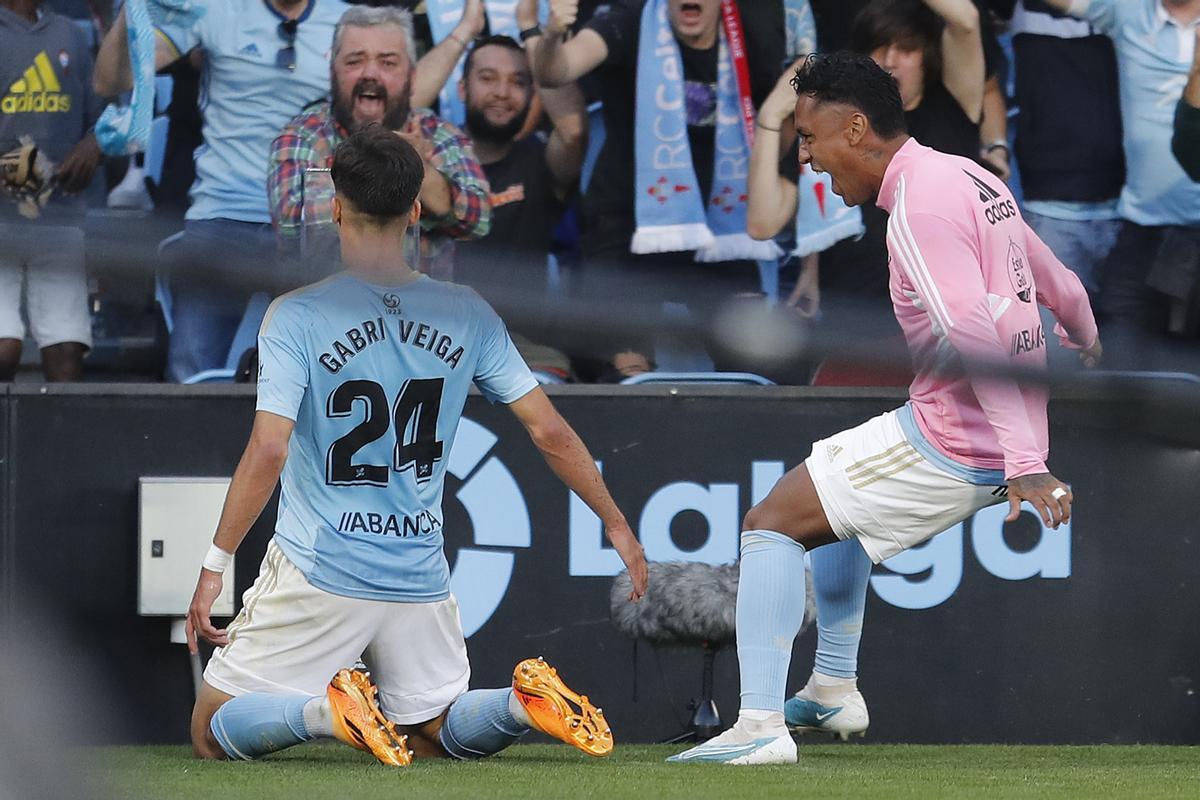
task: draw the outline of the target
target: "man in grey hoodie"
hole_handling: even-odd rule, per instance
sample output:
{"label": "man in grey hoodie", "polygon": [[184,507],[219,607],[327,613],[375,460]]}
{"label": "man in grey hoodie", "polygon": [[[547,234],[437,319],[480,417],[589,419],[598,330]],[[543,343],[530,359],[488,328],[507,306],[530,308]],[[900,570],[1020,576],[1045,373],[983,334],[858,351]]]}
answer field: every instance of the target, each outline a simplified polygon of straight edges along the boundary
{"label": "man in grey hoodie", "polygon": [[0,345],[0,381],[11,380],[19,364],[25,330],[20,307],[23,281],[27,300],[26,317],[42,354],[43,370],[48,381],[78,380],[83,356],[91,344],[82,224],[86,205],[78,193],[88,186],[100,160],[100,151],[91,130],[101,106],[91,87],[92,58],[84,33],[67,18],[43,9],[41,0],[0,0],[0,155],[20,148],[23,141],[36,144],[53,191],[44,207],[25,205],[25,215],[12,199],[0,196]]}

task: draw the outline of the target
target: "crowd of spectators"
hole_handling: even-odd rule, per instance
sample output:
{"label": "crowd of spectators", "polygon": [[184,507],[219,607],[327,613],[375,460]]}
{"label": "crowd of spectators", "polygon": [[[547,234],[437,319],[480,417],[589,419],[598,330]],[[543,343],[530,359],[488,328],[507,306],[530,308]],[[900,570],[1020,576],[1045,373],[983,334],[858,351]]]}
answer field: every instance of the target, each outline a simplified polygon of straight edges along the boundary
{"label": "crowd of spectators", "polygon": [[[407,256],[435,278],[472,285],[500,310],[525,358],[547,381],[618,381],[649,370],[750,370],[790,383],[886,383],[906,381],[905,370],[864,369],[828,360],[770,364],[728,346],[713,320],[777,303],[822,341],[885,340],[899,333],[890,314],[884,211],[840,207],[826,177],[806,174],[796,160],[791,67],[810,52],[852,49],[869,55],[897,79],[910,133],[926,145],[968,158],[1013,186],[1029,224],[1086,286],[1098,313],[1111,367],[1196,371],[1200,285],[1200,0],[529,0],[501,3],[484,0],[137,0],[155,29],[154,65],[174,86],[156,144],[161,165],[147,186],[155,211],[179,233],[147,250],[167,325],[163,378],[182,383],[228,363],[265,309],[261,301],[337,271],[328,170],[336,144],[364,125],[382,124],[411,142],[425,161],[421,222]],[[104,162],[93,129],[104,101],[127,102],[134,77],[126,10],[64,0],[0,0],[0,170],[0,381],[14,378],[29,331],[48,380],[76,380],[88,372],[85,355],[93,343],[83,230],[129,162],[129,181],[140,184],[148,156]],[[15,183],[20,170],[36,169],[45,184]]]}

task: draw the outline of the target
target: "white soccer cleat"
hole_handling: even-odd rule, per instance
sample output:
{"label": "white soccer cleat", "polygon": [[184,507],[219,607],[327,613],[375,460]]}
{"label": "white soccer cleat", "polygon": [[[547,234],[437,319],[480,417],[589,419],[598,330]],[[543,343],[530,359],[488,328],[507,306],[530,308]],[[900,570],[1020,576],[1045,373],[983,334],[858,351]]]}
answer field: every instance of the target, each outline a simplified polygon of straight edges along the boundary
{"label": "white soccer cleat", "polygon": [[740,722],[733,727],[713,739],[667,759],[671,763],[720,763],[732,765],[754,765],[795,764],[798,759],[797,745],[789,734],[751,733],[743,729]]}
{"label": "white soccer cleat", "polygon": [[832,735],[846,741],[852,735],[864,736],[869,724],[869,714],[862,694],[856,688],[837,697],[831,697],[828,688],[822,690],[818,699],[818,690],[810,679],[810,683],[785,703],[785,720],[789,729],[799,733],[820,732]]}

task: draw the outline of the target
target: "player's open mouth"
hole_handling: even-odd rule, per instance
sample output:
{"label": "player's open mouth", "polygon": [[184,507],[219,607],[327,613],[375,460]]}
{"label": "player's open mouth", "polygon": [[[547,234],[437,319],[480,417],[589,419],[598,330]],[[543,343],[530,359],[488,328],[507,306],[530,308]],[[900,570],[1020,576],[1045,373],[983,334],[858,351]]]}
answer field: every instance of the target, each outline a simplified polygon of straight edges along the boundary
{"label": "player's open mouth", "polygon": [[680,18],[681,22],[691,24],[696,24],[700,22],[702,15],[702,7],[700,3],[692,2],[682,3],[680,10]]}

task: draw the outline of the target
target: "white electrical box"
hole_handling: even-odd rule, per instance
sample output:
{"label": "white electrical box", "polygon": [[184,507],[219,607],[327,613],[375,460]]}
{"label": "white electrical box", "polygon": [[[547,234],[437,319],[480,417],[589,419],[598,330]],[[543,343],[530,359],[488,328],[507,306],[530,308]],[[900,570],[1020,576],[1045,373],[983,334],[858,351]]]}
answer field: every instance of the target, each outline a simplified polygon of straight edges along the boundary
{"label": "white electrical box", "polygon": [[[145,616],[186,616],[197,582],[202,564],[213,538],[230,482],[230,478],[140,477],[139,482],[139,511],[138,614]],[[212,616],[232,616],[234,607],[233,563],[225,573],[222,591],[213,606]]]}

